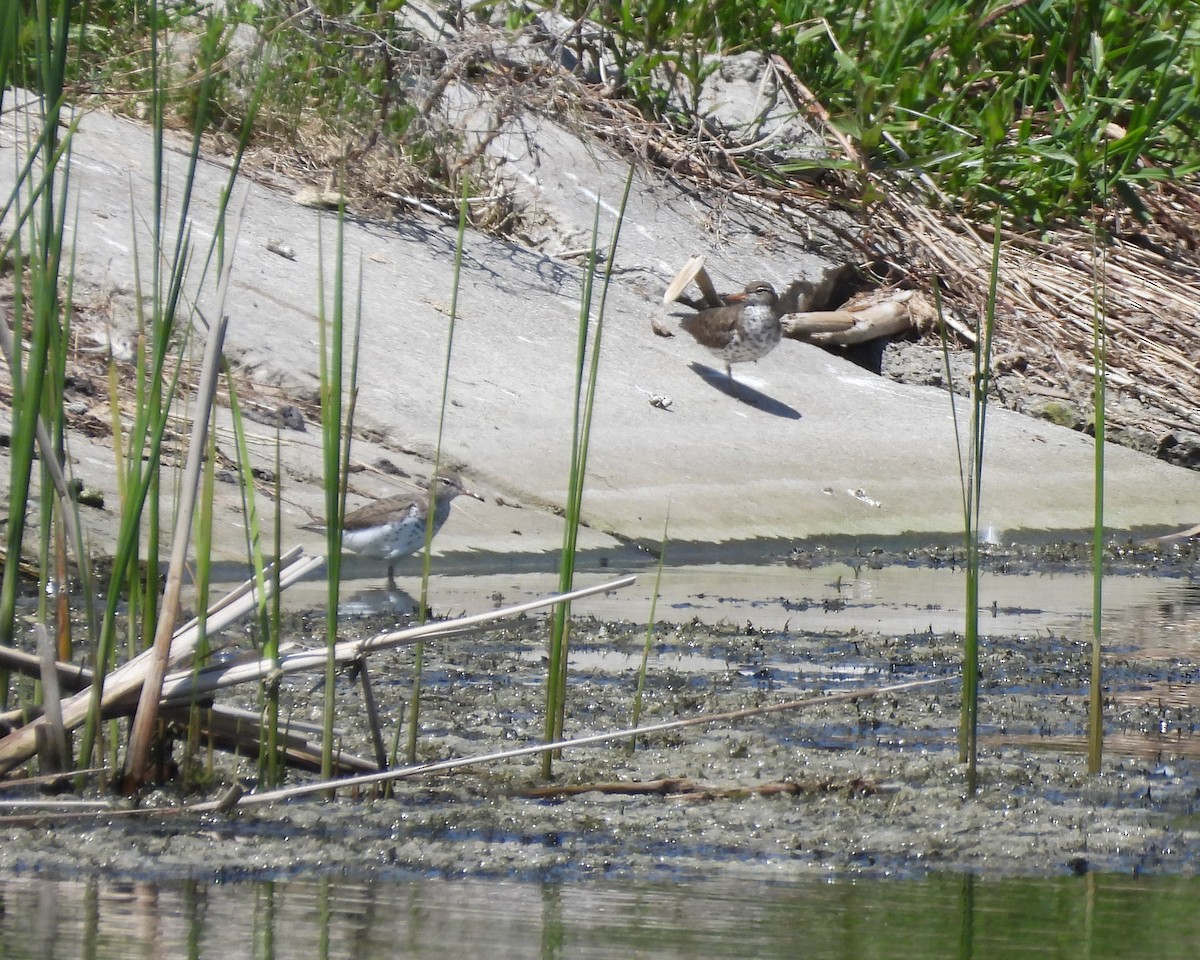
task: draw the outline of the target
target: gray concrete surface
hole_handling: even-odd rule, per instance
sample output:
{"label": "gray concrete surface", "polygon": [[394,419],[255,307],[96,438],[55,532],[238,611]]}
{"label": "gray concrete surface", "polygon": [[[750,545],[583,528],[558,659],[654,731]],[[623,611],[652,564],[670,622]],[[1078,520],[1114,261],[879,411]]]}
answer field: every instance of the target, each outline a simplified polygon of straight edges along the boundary
{"label": "gray concrete surface", "polygon": [[[836,259],[810,249],[804,236],[783,222],[764,232],[739,214],[712,228],[717,211],[742,209],[727,197],[699,198],[648,172],[640,172],[608,301],[584,510],[591,528],[583,545],[613,544],[608,535],[659,540],[668,508],[672,540],[708,543],[840,534],[871,536],[952,531],[961,523],[959,479],[949,402],[944,392],[884,381],[814,347],[787,341],[760,363],[734,368],[752,403],[728,394],[712,359],[685,334],[668,340],[651,335],[650,322],[670,274],[692,253],[704,253],[720,287],[737,288],[754,273],[780,283],[841,268]],[[577,259],[560,259],[494,238],[467,234],[449,384],[444,453],[491,502],[457,507],[438,544],[501,552],[557,548],[567,474],[581,269]],[[348,301],[362,282],[359,423],[374,432],[354,452],[363,464],[384,457],[418,477],[427,471],[437,429],[454,261],[454,227],[427,216],[407,216],[390,225],[347,222],[345,243]],[[227,311],[231,318],[228,351],[257,382],[308,392],[316,385],[319,236],[328,278],[332,273],[336,216],[297,204],[292,184],[272,174],[239,179],[233,207],[241,211]],[[77,291],[114,300],[118,316],[132,317],[134,231],[146,274],[151,151],[148,130],[133,122],[93,112],[74,136],[71,173]],[[1092,443],[1078,434],[993,407],[988,416],[984,522],[1008,531],[1082,528],[1091,523]],[[541,128],[529,142],[542,174],[526,173],[556,219],[590,223],[597,193],[605,200],[600,234],[607,239],[627,167],[598,144],[571,146],[560,131]],[[1107,453],[1107,520],[1112,527],[1191,524],[1200,512],[1200,475],[1112,446]],[[318,430],[284,432],[288,537],[320,507]],[[204,244],[228,172],[223,160],[201,162],[192,206],[195,244]],[[0,191],[8,194],[25,147],[25,115],[17,111],[0,119]],[[88,483],[114,488],[95,443],[88,440],[86,458],[74,465]],[[405,485],[370,469],[354,478],[355,495],[390,494]],[[175,204],[187,157],[174,140],[167,156]],[[194,270],[190,287],[201,310],[213,310],[213,283]],[[273,429],[261,427],[255,448],[265,464],[273,461]],[[101,321],[79,316],[80,335],[106,336]],[[294,261],[267,249],[278,238],[295,249]],[[530,163],[505,139],[510,164]],[[671,398],[669,411],[650,405],[652,394]]]}

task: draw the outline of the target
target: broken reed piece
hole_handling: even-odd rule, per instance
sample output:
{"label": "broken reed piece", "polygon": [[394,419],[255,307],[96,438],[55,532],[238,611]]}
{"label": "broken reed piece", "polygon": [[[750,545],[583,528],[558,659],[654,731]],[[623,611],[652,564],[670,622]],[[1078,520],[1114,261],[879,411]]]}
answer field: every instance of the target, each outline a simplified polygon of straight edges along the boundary
{"label": "broken reed piece", "polygon": [[782,318],[783,333],[785,337],[814,343],[821,346],[850,346],[881,337],[894,336],[908,332],[914,325],[912,306],[913,291],[893,291],[882,298],[875,294],[866,299],[853,300],[837,310],[829,311],[801,312]]}
{"label": "broken reed piece", "polygon": [[663,297],[663,304],[669,304],[675,302],[691,282],[695,281],[709,306],[716,307],[722,306],[724,302],[717,292],[704,266],[704,256],[694,255],[687,262],[668,286]]}

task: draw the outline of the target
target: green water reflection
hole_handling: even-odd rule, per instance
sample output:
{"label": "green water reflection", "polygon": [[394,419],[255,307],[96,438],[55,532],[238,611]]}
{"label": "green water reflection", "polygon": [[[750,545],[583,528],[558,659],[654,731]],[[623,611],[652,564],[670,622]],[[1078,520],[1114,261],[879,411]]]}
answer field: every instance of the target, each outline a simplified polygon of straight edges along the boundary
{"label": "green water reflection", "polygon": [[483,880],[352,883],[330,880],[212,884],[202,882],[144,883],[94,879],[78,882],[22,878],[0,880],[0,958],[135,958],[139,957],[286,958],[529,958],[822,958],[933,957],[1196,958],[1200,949],[1200,879],[1096,876],[987,880],[968,875],[936,876],[921,880],[818,881],[780,885],[724,880],[700,884],[630,883],[542,884]]}

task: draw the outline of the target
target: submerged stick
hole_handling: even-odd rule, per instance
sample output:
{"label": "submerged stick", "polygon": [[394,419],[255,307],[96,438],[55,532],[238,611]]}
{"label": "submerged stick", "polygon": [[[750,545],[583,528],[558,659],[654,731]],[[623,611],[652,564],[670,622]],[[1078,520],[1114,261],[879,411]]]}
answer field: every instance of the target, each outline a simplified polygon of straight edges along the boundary
{"label": "submerged stick", "polygon": [[387,753],[383,740],[379,715],[370,678],[368,664],[364,658],[358,665],[362,690],[363,700],[377,765],[377,769],[382,770],[387,768]]}

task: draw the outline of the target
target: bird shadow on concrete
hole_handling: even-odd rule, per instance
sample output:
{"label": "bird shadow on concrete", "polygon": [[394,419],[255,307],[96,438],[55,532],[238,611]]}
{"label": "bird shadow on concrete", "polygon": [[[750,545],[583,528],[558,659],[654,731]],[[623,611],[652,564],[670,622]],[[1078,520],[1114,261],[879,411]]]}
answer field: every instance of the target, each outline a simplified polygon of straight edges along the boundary
{"label": "bird shadow on concrete", "polygon": [[802,415],[791,406],[775,399],[743,382],[732,380],[723,372],[694,361],[689,364],[691,369],[711,386],[730,397],[769,414],[787,419],[800,420]]}

